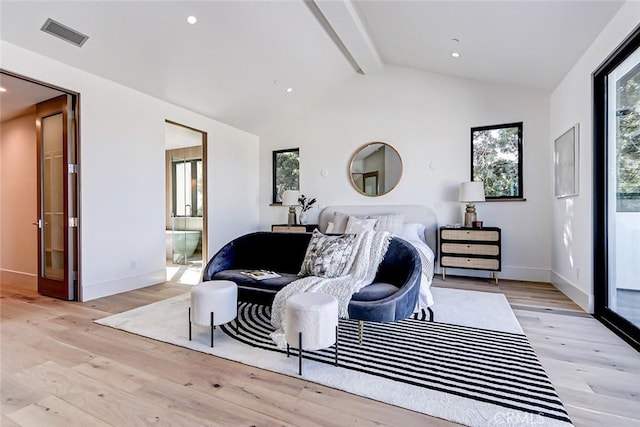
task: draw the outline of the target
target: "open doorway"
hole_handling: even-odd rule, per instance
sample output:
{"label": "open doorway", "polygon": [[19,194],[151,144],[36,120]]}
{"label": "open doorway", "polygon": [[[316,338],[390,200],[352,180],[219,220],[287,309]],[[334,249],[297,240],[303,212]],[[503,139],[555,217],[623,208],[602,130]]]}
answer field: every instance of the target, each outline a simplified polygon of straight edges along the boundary
{"label": "open doorway", "polygon": [[0,94],[2,98],[0,144],[0,188],[2,196],[0,218],[0,283],[36,290],[41,294],[67,300],[80,300],[78,267],[79,263],[78,176],[78,140],[79,94],[6,71],[0,71]]}
{"label": "open doorway", "polygon": [[167,273],[167,281],[184,284],[197,284],[200,280],[202,269],[207,256],[206,151],[207,133],[202,131],[167,120],[165,124],[165,192],[166,196],[165,221]]}

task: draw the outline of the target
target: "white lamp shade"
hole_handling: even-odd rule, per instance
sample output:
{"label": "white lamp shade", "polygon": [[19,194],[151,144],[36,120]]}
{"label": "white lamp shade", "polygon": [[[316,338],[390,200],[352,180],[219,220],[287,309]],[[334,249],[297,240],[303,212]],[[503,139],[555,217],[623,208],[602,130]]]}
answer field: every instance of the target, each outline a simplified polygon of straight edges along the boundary
{"label": "white lamp shade", "polygon": [[465,182],[460,184],[459,199],[460,202],[485,202],[485,196],[483,183],[478,181],[474,181],[472,182]]}
{"label": "white lamp shade", "polygon": [[282,205],[285,206],[297,206],[299,203],[300,192],[295,190],[285,190],[283,194]]}

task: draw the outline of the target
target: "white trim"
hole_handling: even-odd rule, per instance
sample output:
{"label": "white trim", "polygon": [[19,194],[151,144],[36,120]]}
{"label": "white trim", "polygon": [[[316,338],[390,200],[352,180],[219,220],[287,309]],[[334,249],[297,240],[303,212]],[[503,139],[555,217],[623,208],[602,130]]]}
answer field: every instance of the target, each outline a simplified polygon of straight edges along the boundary
{"label": "white trim", "polygon": [[[499,280],[504,279],[524,281],[538,282],[551,283],[551,271],[547,269],[515,266],[503,266],[501,271],[497,272]],[[446,275],[452,275],[470,277],[475,277],[492,279],[492,271],[466,269],[446,268]],[[442,269],[439,266],[438,273],[441,274]]]}
{"label": "white trim", "polygon": [[575,284],[553,270],[551,273],[551,283],[559,290],[588,313],[594,313],[594,308],[593,295],[587,294]]}
{"label": "white trim", "polygon": [[140,275],[127,277],[115,280],[86,285],[82,287],[82,301],[87,301],[103,297],[117,294],[149,286],[166,282],[166,269],[163,269],[146,273]]}
{"label": "white trim", "polygon": [[37,290],[37,274],[29,273],[22,272],[5,269],[0,269],[0,283],[28,289],[33,290]]}

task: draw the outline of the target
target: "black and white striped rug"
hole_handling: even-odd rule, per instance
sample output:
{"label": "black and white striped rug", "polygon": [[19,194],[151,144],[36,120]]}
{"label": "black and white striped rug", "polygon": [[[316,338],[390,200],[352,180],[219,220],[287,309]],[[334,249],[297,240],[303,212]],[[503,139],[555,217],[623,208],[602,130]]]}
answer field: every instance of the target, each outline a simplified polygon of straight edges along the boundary
{"label": "black and white striped rug", "polygon": [[[398,406],[471,426],[568,426],[571,422],[560,400],[503,295],[444,289],[438,289],[438,303],[435,317],[443,323],[411,320],[384,324],[365,322],[363,345],[358,344],[358,321],[341,320],[339,330],[339,367],[333,366],[334,348],[305,353],[303,379]],[[188,339],[188,318],[189,296],[188,293],[98,320],[97,323],[194,350],[287,375],[298,377],[298,357],[288,357],[270,340],[270,307],[240,303],[237,320],[216,329],[215,347],[211,349],[209,327],[193,326],[193,340]]]}
{"label": "black and white striped rug", "polygon": [[[525,335],[440,323],[409,319],[404,321],[384,324],[367,322],[364,329],[364,340],[360,346],[358,336],[358,321],[341,320],[339,326],[339,366],[388,379],[497,405],[503,407],[562,421],[570,422],[568,415]],[[270,323],[270,307],[242,302],[239,307],[237,323],[238,335],[235,321],[222,327],[228,336],[250,346],[281,353],[269,336],[273,329]],[[334,365],[334,349],[330,348],[313,352],[305,352],[305,359]]]}

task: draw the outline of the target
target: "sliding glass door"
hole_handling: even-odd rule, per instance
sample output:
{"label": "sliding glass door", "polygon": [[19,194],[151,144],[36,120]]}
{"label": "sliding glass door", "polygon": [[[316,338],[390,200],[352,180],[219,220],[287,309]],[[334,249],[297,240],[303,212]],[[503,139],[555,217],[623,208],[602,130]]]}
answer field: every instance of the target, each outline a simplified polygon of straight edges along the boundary
{"label": "sliding glass door", "polygon": [[640,32],[635,32],[594,74],[594,117],[595,131],[594,135],[595,219],[595,268],[596,316],[634,346],[640,349],[640,42]]}

